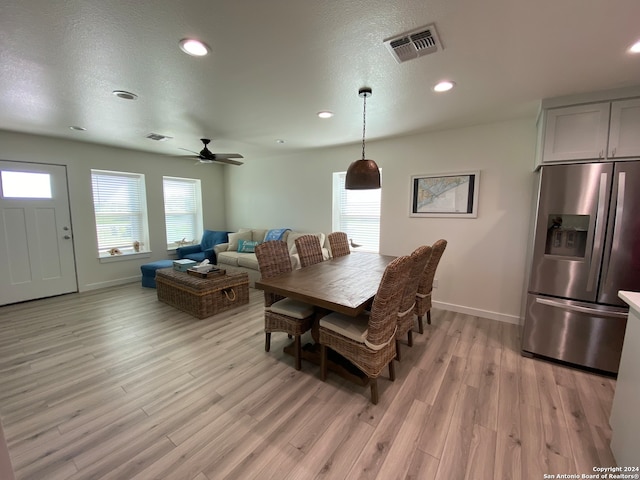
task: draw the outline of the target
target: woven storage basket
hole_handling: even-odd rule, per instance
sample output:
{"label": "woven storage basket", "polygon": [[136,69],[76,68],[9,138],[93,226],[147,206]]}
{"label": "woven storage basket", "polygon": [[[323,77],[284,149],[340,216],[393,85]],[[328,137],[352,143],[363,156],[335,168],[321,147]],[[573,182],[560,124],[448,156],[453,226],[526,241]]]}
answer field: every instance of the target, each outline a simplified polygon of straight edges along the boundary
{"label": "woven storage basket", "polygon": [[171,269],[160,269],[156,271],[156,279],[157,299],[201,319],[217,314],[244,304],[248,304],[249,300],[248,283],[248,276],[246,272],[231,273],[211,278],[201,278],[189,275],[185,272],[179,272]]}

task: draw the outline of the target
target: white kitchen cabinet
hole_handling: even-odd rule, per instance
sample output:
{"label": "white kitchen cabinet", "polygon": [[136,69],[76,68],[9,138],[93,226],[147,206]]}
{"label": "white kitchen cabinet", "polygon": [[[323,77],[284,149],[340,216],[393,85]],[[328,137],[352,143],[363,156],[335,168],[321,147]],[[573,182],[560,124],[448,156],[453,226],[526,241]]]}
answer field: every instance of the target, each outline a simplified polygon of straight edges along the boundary
{"label": "white kitchen cabinet", "polygon": [[573,160],[592,160],[603,159],[607,151],[607,144],[609,125],[609,118],[610,102],[598,103],[550,109],[546,111],[546,118],[544,134],[543,163]]}
{"label": "white kitchen cabinet", "polygon": [[545,109],[542,143],[542,163],[549,163],[575,161],[594,161],[606,159],[619,159],[640,157],[640,97],[630,99],[618,100]]}
{"label": "white kitchen cabinet", "polygon": [[640,157],[640,99],[631,99],[612,102],[611,111],[611,117],[608,150],[608,158]]}

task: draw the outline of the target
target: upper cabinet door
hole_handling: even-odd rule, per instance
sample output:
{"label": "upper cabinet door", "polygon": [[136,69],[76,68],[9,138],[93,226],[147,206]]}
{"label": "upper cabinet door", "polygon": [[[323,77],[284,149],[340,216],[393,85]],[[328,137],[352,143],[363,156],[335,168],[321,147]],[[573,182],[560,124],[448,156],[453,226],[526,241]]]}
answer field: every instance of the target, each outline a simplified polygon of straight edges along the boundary
{"label": "upper cabinet door", "polygon": [[607,151],[610,102],[551,109],[547,110],[547,114],[544,141],[543,162],[551,162],[573,160],[590,160],[604,158]]}
{"label": "upper cabinet door", "polygon": [[616,101],[612,103],[611,114],[611,121],[608,156],[610,158],[640,157],[640,99],[630,99],[632,100]]}

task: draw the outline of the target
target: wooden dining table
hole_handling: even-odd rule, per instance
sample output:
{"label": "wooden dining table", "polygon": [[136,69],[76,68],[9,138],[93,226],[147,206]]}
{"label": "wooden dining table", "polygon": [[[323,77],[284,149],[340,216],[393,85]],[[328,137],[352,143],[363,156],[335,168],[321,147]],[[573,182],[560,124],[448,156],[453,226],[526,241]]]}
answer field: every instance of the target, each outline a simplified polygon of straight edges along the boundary
{"label": "wooden dining table", "polygon": [[[362,313],[369,306],[376,293],[386,267],[396,257],[374,253],[356,251],[348,255],[331,259],[270,278],[266,278],[255,282],[255,288],[305,302],[317,307],[316,316],[311,332],[314,343],[304,345],[301,357],[316,364],[320,364],[320,351],[318,341],[319,318],[332,311],[355,317]],[[368,382],[368,378],[345,359],[334,352],[330,350],[327,364],[328,368],[344,378],[365,386]],[[283,351],[293,355],[293,346],[289,345]]]}
{"label": "wooden dining table", "polygon": [[356,316],[363,312],[375,295],[386,267],[396,257],[374,253],[356,251],[341,257],[332,258],[328,260],[270,278],[262,279],[255,282],[256,288],[269,292],[278,294],[314,305],[318,307],[352,316]]}

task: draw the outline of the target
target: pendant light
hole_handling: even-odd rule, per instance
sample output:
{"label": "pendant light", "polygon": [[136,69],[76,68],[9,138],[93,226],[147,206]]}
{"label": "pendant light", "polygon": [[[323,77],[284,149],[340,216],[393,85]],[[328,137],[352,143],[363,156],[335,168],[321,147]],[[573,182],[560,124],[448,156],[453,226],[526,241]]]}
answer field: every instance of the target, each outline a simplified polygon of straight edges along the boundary
{"label": "pendant light", "polygon": [[368,87],[359,88],[359,96],[364,99],[363,116],[362,154],[362,158],[353,162],[349,167],[346,174],[345,185],[345,189],[352,190],[375,189],[381,188],[380,173],[377,165],[374,160],[365,159],[365,138],[366,116],[366,98],[372,95],[372,90]]}

